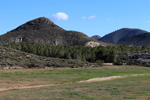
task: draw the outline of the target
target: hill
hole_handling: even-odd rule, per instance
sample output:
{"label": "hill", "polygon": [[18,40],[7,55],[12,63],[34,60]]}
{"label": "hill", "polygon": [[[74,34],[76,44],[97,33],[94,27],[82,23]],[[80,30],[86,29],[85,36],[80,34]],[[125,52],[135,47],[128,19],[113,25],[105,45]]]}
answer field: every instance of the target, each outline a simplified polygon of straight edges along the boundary
{"label": "hill", "polygon": [[122,45],[133,46],[150,46],[150,33],[145,33],[143,34],[137,35],[130,38],[128,38],[118,43],[118,44]]}
{"label": "hill", "polygon": [[78,67],[96,67],[100,66],[94,63],[90,63],[77,60],[65,59],[54,58],[46,57],[39,56],[28,53],[23,52],[16,50],[3,47],[0,47],[0,68],[6,67],[6,66],[11,68],[11,67],[15,66],[15,67],[32,68],[37,67],[35,68],[51,67],[73,67],[71,68]]}
{"label": "hill", "polygon": [[97,41],[93,39],[92,39],[86,35],[80,32],[72,31],[67,31],[53,23],[52,21],[47,18],[43,17],[41,17],[36,19],[35,19],[28,22],[7,33],[1,36],[0,37],[0,44],[16,44],[21,43],[34,44],[51,45],[85,45],[87,42],[92,41]]}
{"label": "hill", "polygon": [[101,37],[99,35],[95,35],[90,38],[92,38],[96,40],[100,40]]}
{"label": "hill", "polygon": [[108,43],[117,44],[117,43],[127,39],[128,38],[130,38],[136,35],[143,34],[143,33],[147,33],[148,32],[143,30],[137,29],[123,28],[122,29],[115,31],[106,35],[100,39],[100,41]]}

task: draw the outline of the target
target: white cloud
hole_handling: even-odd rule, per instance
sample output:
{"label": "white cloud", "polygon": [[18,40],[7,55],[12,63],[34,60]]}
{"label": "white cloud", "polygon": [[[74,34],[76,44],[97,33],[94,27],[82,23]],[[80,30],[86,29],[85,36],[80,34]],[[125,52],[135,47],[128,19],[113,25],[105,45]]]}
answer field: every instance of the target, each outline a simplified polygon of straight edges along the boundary
{"label": "white cloud", "polygon": [[143,23],[150,24],[150,20],[148,20]]}
{"label": "white cloud", "polygon": [[59,12],[55,14],[50,18],[53,20],[57,21],[64,20],[68,20],[69,16],[65,13],[61,12]]}
{"label": "white cloud", "polygon": [[83,16],[82,19],[86,19],[86,16]]}
{"label": "white cloud", "polygon": [[148,20],[147,23],[150,23],[150,20]]}
{"label": "white cloud", "polygon": [[108,18],[105,20],[109,21],[113,19],[112,18]]}
{"label": "white cloud", "polygon": [[94,19],[96,16],[93,15],[88,17],[84,16],[83,15],[82,19]]}
{"label": "white cloud", "polygon": [[89,16],[88,19],[93,19],[97,16],[91,15],[93,16]]}

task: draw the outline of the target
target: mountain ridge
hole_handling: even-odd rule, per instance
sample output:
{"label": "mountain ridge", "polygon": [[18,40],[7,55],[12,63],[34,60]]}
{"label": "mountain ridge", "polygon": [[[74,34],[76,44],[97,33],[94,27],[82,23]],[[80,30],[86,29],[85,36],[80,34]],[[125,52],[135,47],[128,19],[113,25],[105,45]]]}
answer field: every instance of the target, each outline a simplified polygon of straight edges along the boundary
{"label": "mountain ridge", "polygon": [[149,44],[150,38],[150,31],[149,33],[145,33],[133,36],[134,37],[128,38],[127,39],[120,42],[118,44],[122,45],[133,46],[150,46],[150,42]]}
{"label": "mountain ridge", "polygon": [[106,35],[100,39],[100,41],[108,43],[117,44],[117,43],[126,39],[134,36],[137,35],[145,33],[146,33],[148,32],[140,29],[132,28],[123,28],[118,30],[117,30]]}
{"label": "mountain ridge", "polygon": [[[43,17],[38,17],[40,18],[37,18],[27,22],[26,23],[21,25],[15,29],[4,34],[0,36],[0,44],[16,44],[21,43],[34,44],[51,45],[81,45],[83,46],[88,42],[92,41],[99,42],[89,37],[83,33],[75,31],[67,31],[53,23],[52,21],[47,18]],[[104,44],[102,43],[100,42],[100,44]]]}

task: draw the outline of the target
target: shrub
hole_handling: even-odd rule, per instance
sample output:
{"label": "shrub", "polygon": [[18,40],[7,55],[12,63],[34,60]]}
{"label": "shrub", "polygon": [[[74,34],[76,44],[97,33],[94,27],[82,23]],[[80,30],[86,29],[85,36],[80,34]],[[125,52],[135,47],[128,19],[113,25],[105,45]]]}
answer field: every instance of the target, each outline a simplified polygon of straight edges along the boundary
{"label": "shrub", "polygon": [[103,66],[104,61],[101,60],[97,60],[96,62],[99,66]]}

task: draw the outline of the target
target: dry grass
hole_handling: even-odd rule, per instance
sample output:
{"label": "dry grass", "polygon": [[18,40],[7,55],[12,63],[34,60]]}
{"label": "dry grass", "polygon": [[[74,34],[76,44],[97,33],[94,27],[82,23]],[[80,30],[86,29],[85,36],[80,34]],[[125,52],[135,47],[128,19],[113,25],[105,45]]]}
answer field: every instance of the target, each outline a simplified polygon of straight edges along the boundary
{"label": "dry grass", "polygon": [[71,69],[67,68],[63,69],[62,68],[56,69],[20,69],[0,70],[0,88],[7,88],[19,86],[21,87],[24,86],[30,86],[48,84],[55,84],[57,85],[53,86],[38,88],[15,90],[4,91],[0,92],[0,96],[1,100],[55,100],[106,100],[120,100],[129,99],[136,100],[134,99],[144,100],[148,100],[150,95],[150,80],[149,75],[139,76],[132,76],[125,78],[121,79],[117,79],[109,81],[91,83],[75,84],[73,83],[75,82],[92,78],[99,77],[115,76],[120,75],[144,74],[150,74],[150,68],[145,67],[129,66],[105,66],[107,67],[97,68],[87,68]]}
{"label": "dry grass", "polygon": [[66,83],[79,81],[86,80],[91,78],[102,77],[114,76],[119,75],[134,74],[138,74],[149,73],[150,69],[146,67],[128,66],[105,66],[107,67],[95,68],[78,68],[74,69],[66,68],[60,68],[42,69],[14,69],[4,70],[0,70],[0,88],[9,88],[14,87],[31,86],[36,85],[53,84],[61,84]]}
{"label": "dry grass", "polygon": [[1,100],[130,100],[149,100],[150,98],[150,80],[149,76],[133,76],[135,77],[130,77],[123,79],[119,79],[108,81],[91,83],[75,84],[64,84],[55,86],[38,88],[30,89],[17,90],[5,91],[0,93]]}

